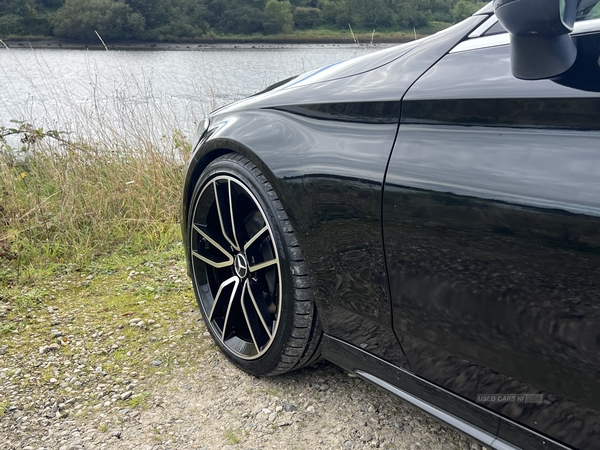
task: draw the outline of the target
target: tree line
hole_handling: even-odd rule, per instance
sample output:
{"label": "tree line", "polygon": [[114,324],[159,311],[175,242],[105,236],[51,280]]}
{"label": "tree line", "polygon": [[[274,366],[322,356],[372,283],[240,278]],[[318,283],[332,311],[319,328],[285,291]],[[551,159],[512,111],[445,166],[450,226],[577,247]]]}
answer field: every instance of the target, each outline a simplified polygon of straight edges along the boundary
{"label": "tree line", "polygon": [[97,40],[96,32],[105,40],[177,40],[213,37],[219,35],[277,34],[317,28],[336,29],[348,28],[348,24],[357,29],[372,29],[385,30],[422,28],[433,22],[454,23],[468,16],[486,3],[476,0],[0,0],[0,38],[23,36],[48,36],[85,41]]}

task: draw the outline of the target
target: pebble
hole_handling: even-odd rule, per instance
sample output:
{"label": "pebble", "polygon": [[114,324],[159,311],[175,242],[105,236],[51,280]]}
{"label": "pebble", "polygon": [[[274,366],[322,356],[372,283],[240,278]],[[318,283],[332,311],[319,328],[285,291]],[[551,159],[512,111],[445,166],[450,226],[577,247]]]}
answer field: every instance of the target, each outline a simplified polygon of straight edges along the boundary
{"label": "pebble", "polygon": [[128,399],[132,396],[133,392],[131,391],[127,391],[125,392],[124,392],[118,397],[122,400],[126,400]]}
{"label": "pebble", "polygon": [[284,408],[286,412],[290,412],[295,411],[297,410],[297,406],[293,404],[287,402],[283,402],[283,408]]}
{"label": "pebble", "polygon": [[164,363],[160,360],[154,360],[149,363],[151,366],[155,366],[157,367],[162,365]]}

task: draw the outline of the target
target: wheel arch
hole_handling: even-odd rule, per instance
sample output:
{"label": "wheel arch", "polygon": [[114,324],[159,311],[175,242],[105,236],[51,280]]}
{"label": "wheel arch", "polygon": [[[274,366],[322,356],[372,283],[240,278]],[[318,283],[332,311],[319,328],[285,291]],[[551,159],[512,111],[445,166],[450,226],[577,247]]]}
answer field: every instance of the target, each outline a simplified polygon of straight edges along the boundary
{"label": "wheel arch", "polygon": [[[189,252],[189,245],[187,233],[187,226],[189,214],[189,208],[194,190],[194,188],[205,168],[212,162],[218,158],[226,154],[233,153],[241,155],[245,157],[258,167],[271,184],[273,188],[279,196],[282,192],[276,176],[265,162],[259,157],[257,153],[247,146],[234,139],[221,137],[210,138],[201,143],[188,163],[185,178],[181,203],[181,222],[182,236],[185,252]],[[188,258],[186,268],[188,276],[191,276],[191,267]]]}

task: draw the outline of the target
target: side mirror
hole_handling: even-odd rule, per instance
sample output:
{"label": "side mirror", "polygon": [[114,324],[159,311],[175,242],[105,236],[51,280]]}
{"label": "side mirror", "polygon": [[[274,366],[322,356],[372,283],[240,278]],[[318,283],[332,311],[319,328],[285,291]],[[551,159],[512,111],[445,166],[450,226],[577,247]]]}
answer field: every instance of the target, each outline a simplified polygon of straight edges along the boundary
{"label": "side mirror", "polygon": [[555,77],[567,71],[574,64],[577,54],[577,49],[569,34],[573,29],[577,10],[578,0],[494,0],[493,4],[496,16],[498,20],[510,34],[511,56],[511,67],[514,76],[521,79],[530,80],[543,79]]}

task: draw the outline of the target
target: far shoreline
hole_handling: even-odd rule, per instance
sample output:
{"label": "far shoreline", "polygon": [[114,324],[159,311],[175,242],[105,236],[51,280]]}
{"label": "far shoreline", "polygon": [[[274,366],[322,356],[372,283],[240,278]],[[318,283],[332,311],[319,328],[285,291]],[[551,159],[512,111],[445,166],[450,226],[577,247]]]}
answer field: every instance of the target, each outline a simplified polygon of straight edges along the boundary
{"label": "far shoreline", "polygon": [[1,41],[6,45],[0,45],[0,49],[21,49],[25,48],[38,49],[116,50],[156,50],[179,51],[195,51],[213,48],[251,49],[258,48],[264,49],[275,48],[292,48],[300,46],[314,47],[323,46],[346,46],[369,47],[387,46],[412,41],[415,37],[403,35],[401,36],[385,36],[377,37],[372,44],[369,39],[358,37],[358,43],[351,38],[343,39],[316,36],[310,39],[305,37],[295,39],[291,37],[256,39],[225,38],[213,39],[202,39],[186,42],[123,41],[102,43],[98,42],[90,43],[52,39],[28,40],[26,39]]}

